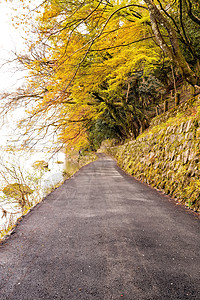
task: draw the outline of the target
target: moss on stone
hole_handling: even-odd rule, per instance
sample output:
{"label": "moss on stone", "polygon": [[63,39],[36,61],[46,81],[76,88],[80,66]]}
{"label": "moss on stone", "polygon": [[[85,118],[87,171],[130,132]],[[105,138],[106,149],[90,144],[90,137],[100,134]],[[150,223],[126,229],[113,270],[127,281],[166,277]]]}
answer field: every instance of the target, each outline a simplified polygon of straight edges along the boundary
{"label": "moss on stone", "polygon": [[179,106],[178,110],[174,110],[156,118],[152,122],[153,125],[134,140],[132,140],[121,146],[107,147],[106,152],[114,156],[120,166],[128,173],[152,185],[152,186],[165,191],[165,193],[177,198],[181,202],[196,211],[200,211],[200,100],[191,99],[187,102]]}

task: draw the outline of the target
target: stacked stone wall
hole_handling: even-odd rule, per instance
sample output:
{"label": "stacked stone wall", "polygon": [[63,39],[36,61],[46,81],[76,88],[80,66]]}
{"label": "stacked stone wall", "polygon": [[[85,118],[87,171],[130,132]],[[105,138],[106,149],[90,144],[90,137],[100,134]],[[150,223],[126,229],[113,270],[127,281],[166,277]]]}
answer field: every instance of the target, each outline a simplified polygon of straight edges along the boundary
{"label": "stacked stone wall", "polygon": [[106,147],[106,152],[115,157],[120,167],[122,167],[126,172],[147,183],[161,190],[177,199],[181,202],[197,211],[200,211],[200,121],[196,118],[191,118],[177,124],[169,126],[166,124],[160,127],[158,126],[151,131],[139,136],[136,140],[130,141],[121,146],[110,147]]}

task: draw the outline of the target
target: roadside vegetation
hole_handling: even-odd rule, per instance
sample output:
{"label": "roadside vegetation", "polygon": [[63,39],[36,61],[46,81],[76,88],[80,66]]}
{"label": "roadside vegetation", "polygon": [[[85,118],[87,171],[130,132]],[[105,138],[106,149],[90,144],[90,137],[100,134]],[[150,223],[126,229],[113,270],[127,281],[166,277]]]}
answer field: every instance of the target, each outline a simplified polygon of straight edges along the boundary
{"label": "roadside vegetation", "polygon": [[0,187],[1,185],[0,194],[0,215],[3,222],[0,226],[0,241],[10,234],[15,227],[18,220],[19,220],[25,215],[36,205],[43,200],[45,196],[46,196],[61,185],[77,171],[85,165],[97,159],[97,157],[94,152],[88,151],[82,152],[80,156],[79,151],[72,151],[66,155],[66,161],[64,162],[59,161],[55,162],[63,165],[63,180],[55,182],[53,182],[53,177],[50,182],[45,179],[45,173],[49,171],[48,162],[39,159],[32,164],[32,172],[26,163],[26,167],[23,166],[10,155],[7,161],[1,157],[1,165],[0,174],[1,178]]}

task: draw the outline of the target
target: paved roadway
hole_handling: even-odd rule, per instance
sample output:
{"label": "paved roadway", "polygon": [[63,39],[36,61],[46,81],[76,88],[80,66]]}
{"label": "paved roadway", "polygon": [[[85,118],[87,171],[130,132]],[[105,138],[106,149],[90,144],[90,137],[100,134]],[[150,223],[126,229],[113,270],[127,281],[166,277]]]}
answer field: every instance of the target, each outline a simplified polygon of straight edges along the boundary
{"label": "paved roadway", "polygon": [[107,300],[114,299],[144,300],[180,299],[185,300],[200,299],[200,221],[195,215],[176,205],[165,196],[123,173],[110,158],[101,155],[99,160],[83,168],[62,186],[56,190],[23,219],[9,239],[0,248],[0,300],[9,299],[15,300],[62,299],[66,300],[91,299]]}

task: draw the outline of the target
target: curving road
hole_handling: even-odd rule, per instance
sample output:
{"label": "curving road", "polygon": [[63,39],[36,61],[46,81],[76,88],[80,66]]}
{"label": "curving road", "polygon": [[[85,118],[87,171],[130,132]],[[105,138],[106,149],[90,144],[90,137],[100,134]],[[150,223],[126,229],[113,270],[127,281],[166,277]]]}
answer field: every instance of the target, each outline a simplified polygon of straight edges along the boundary
{"label": "curving road", "polygon": [[0,246],[0,300],[9,299],[18,300],[59,299],[69,300],[88,299],[101,300],[120,299],[139,300],[200,299],[200,221],[195,215],[176,205],[167,197],[133,179],[118,168],[113,160],[102,154],[99,160],[83,168],[63,185],[52,193],[23,219],[9,239]]}

